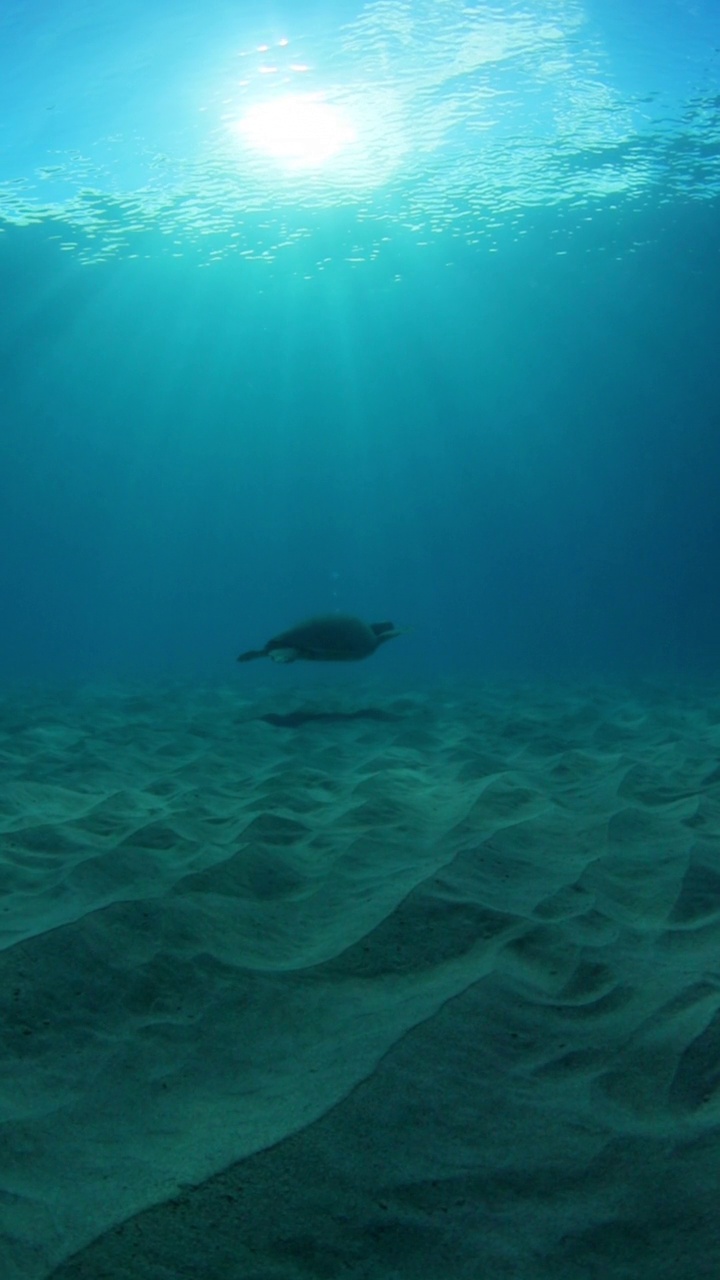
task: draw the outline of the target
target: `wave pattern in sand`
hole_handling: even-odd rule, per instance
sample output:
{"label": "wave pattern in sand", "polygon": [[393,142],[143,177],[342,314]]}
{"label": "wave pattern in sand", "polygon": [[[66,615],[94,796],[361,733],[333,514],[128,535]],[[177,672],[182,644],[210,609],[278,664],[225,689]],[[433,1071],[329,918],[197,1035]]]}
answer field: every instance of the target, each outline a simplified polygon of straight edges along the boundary
{"label": "wave pattern in sand", "polygon": [[474,1277],[581,1280],[587,1277],[716,1277],[720,1263],[715,1188],[720,1150],[720,699],[703,692],[446,688],[394,696],[372,688],[248,700],[229,687],[7,696],[0,709],[1,839],[0,1256],[5,1280],[192,1276],[290,1280],[299,1277]]}

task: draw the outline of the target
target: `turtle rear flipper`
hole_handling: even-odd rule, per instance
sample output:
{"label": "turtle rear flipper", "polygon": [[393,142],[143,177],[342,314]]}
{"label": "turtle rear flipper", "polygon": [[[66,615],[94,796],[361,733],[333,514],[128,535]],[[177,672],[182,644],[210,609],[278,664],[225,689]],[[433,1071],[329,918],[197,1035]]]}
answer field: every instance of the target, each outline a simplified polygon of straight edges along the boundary
{"label": "turtle rear flipper", "polygon": [[245,662],[256,659],[262,658],[267,656],[267,649],[260,650],[250,650],[238,656],[237,661],[240,662]]}
{"label": "turtle rear flipper", "polygon": [[271,641],[266,650],[267,655],[276,663],[287,664],[295,661],[300,657],[307,657],[308,655],[300,652],[297,648],[291,646],[276,644]]}

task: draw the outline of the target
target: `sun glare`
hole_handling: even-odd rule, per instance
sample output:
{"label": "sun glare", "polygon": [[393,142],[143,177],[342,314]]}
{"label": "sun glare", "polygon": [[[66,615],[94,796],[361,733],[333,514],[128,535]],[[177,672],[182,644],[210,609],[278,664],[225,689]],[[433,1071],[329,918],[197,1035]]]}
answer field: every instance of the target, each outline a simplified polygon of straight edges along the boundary
{"label": "sun glare", "polygon": [[288,94],[259,103],[250,109],[234,128],[252,149],[292,169],[319,169],[326,165],[355,140],[355,132],[350,122],[341,110],[327,102],[318,94]]}

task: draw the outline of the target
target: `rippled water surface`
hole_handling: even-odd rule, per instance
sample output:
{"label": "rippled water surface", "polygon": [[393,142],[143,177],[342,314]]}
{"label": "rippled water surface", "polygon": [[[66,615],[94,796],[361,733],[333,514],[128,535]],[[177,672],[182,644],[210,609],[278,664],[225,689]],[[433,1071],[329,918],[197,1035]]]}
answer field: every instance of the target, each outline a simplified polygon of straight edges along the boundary
{"label": "rippled water surface", "polygon": [[456,0],[379,0],[366,4],[304,5],[263,21],[255,5],[137,3],[52,5],[32,2],[4,6],[0,24],[0,224],[45,223],[66,249],[91,262],[112,255],[194,255],[203,265],[232,253],[273,260],[304,241],[304,267],[322,267],[328,217],[351,262],[373,258],[400,227],[422,244],[445,232],[469,241],[524,235],[540,210],[555,209],[559,251],[564,253],[602,208],[637,210],[682,196],[700,200],[716,195],[720,182],[720,15],[711,4],[606,0],[594,6],[567,0],[521,0],[469,5]]}

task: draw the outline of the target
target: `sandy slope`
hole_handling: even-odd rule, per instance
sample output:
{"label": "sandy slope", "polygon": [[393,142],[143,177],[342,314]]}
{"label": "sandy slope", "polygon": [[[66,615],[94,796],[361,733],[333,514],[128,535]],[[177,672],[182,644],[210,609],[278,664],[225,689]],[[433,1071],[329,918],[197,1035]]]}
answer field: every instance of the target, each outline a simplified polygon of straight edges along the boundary
{"label": "sandy slope", "polygon": [[714,1277],[720,1274],[720,694],[704,691],[447,687],[395,695],[355,683],[350,691],[242,698],[235,688],[103,689],[6,697],[0,707],[0,965],[0,1275],[6,1280],[192,1277],[270,1280],[342,1276],[578,1280],[594,1277]]}

